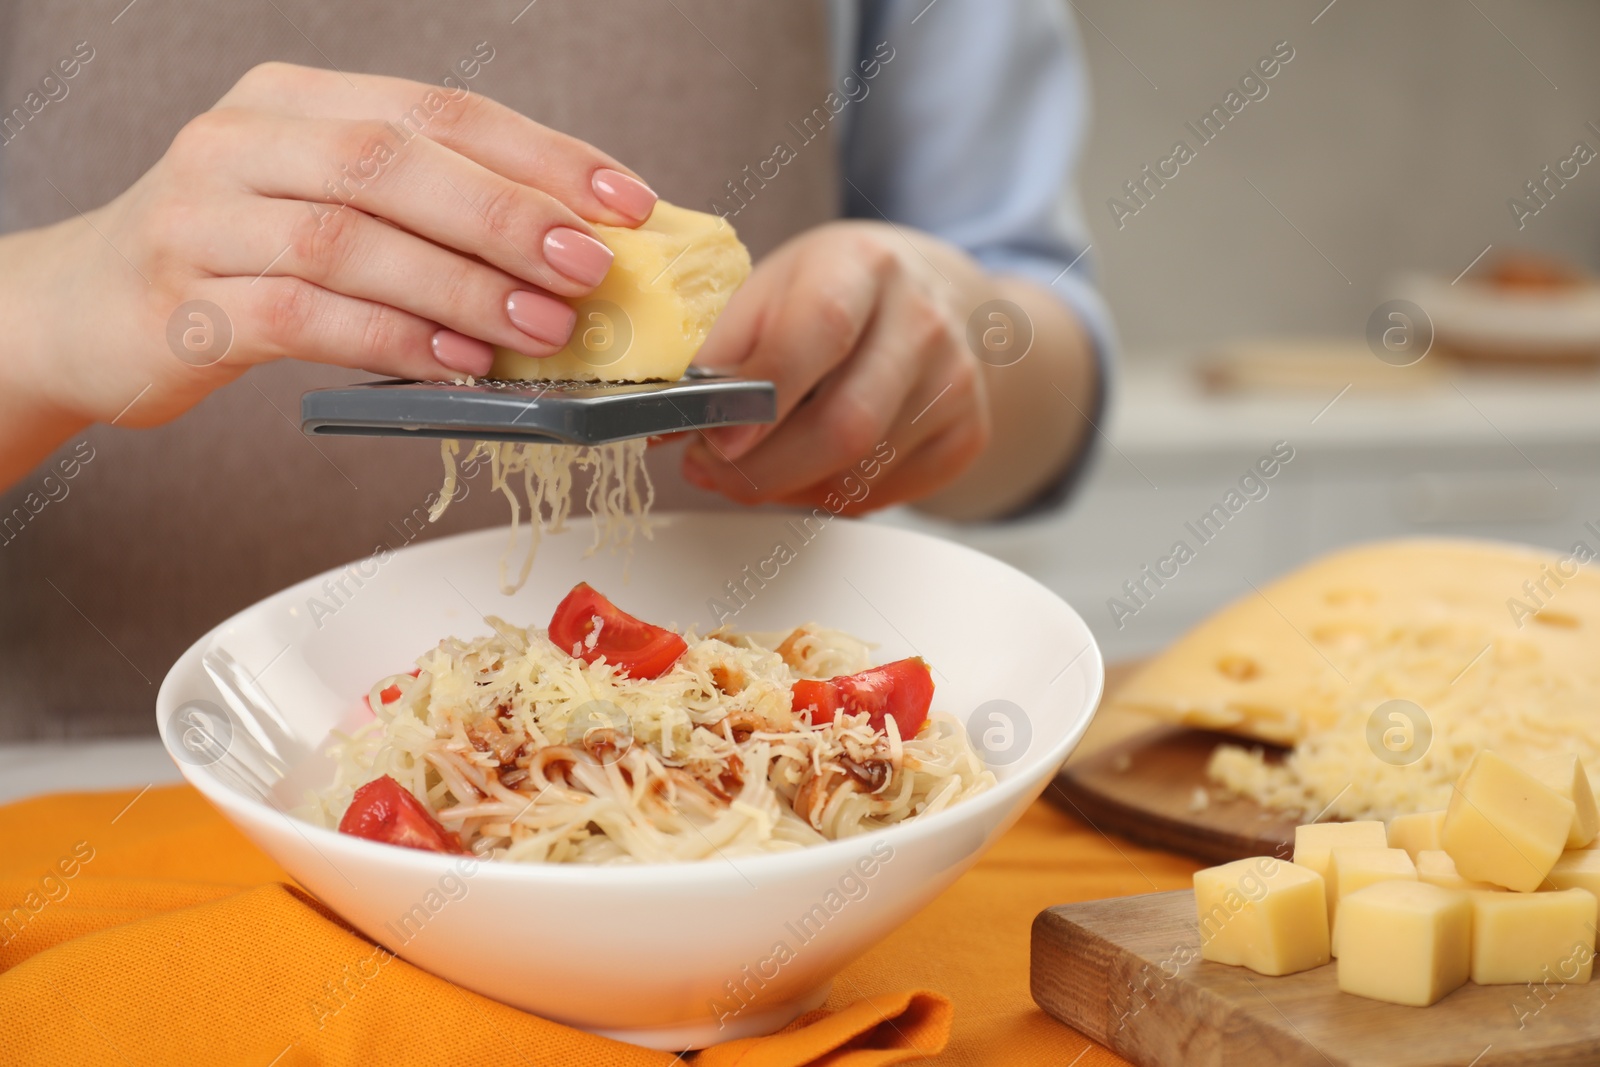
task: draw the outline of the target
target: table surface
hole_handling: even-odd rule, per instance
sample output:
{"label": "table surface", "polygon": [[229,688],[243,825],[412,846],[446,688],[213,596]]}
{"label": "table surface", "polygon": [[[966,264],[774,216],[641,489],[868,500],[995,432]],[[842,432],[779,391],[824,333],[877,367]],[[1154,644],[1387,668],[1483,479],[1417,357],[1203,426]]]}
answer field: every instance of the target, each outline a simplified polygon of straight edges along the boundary
{"label": "table surface", "polygon": [[48,793],[74,791],[103,791],[179,782],[183,778],[157,737],[91,741],[35,742],[0,745],[0,804]]}

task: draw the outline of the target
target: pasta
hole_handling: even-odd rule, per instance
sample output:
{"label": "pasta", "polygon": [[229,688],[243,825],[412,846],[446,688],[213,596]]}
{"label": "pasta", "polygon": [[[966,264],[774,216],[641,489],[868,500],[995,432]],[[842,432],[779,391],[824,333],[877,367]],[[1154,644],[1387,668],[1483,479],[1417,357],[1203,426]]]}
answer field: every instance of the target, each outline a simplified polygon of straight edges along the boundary
{"label": "pasta", "polygon": [[479,855],[510,861],[600,863],[680,861],[796,849],[931,814],[989,788],[995,780],[972,749],[959,721],[936,714],[905,738],[894,715],[842,714],[823,724],[816,708],[792,709],[791,686],[797,681],[867,668],[868,645],[836,631],[806,625],[782,637],[717,631],[703,638],[685,634],[684,652],[656,678],[632,678],[602,657],[588,663],[577,657],[604,632],[600,620],[576,649],[559,648],[544,629],[523,629],[491,616],[492,635],[469,640],[449,638],[417,660],[418,672],[380,679],[367,698],[377,718],[336,744],[337,780],[317,801],[321,822],[336,824],[358,788],[387,774],[419,800],[449,835]]}

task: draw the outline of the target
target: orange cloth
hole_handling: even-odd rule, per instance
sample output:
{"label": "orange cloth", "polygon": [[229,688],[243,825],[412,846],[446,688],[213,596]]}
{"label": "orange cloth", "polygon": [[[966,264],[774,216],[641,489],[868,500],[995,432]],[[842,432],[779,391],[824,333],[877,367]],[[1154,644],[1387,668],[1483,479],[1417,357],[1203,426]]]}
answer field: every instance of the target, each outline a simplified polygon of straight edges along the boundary
{"label": "orange cloth", "polygon": [[[264,1067],[334,1064],[671,1064],[680,1059],[705,1067],[863,1066],[920,1060],[963,1065],[1058,1063],[1085,1067],[1126,1062],[1039,1011],[1028,994],[1028,939],[1035,913],[1052,904],[1185,886],[1195,864],[1106,837],[1040,802],[977,866],[935,902],[838,976],[829,1003],[774,1036],[732,1042],[681,1059],[579,1032],[474,995],[395,958],[384,962],[374,945],[341,924],[186,786],[136,792],[58,795],[0,807],[0,981],[0,1064],[247,1064]],[[337,981],[347,993],[337,1001],[322,992]]]}

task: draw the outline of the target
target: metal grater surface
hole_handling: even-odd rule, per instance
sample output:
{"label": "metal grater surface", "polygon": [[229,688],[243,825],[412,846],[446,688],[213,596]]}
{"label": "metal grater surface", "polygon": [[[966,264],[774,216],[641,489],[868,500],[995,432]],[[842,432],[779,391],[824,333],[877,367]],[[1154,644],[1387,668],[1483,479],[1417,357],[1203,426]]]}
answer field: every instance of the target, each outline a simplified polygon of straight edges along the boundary
{"label": "metal grater surface", "polygon": [[715,426],[773,422],[777,414],[774,383],[713,375],[693,368],[681,380],[632,383],[478,380],[470,384],[389,380],[307,392],[301,400],[302,431],[308,435],[408,436],[591,445]]}

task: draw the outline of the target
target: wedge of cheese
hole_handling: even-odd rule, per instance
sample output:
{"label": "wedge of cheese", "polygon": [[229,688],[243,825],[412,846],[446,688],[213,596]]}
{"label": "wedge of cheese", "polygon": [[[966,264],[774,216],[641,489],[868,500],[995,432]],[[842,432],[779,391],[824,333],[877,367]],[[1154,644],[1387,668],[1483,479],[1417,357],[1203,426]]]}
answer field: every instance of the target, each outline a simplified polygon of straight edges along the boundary
{"label": "wedge of cheese", "polygon": [[1337,980],[1341,991],[1378,1000],[1418,1007],[1430,1006],[1467,981],[1471,967],[1474,910],[1467,893],[1413,881],[1393,880],[1374,884],[1347,896],[1341,906]]}
{"label": "wedge of cheese", "polygon": [[1344,900],[1368,886],[1391,880],[1418,881],[1418,875],[1414,863],[1404,850],[1387,848],[1338,847],[1332,851],[1329,874],[1325,880],[1325,891],[1329,909],[1332,955],[1339,956],[1339,910]]}
{"label": "wedge of cheese", "polygon": [[[1461,876],[1449,854],[1441,850],[1423,850],[1418,852],[1415,861],[1418,881],[1449,889],[1493,891],[1508,891],[1501,887],[1488,882],[1472,881]],[[1553,870],[1549,878],[1560,888],[1567,888],[1556,881]]]}
{"label": "wedge of cheese", "polygon": [[[1592,720],[1600,699],[1600,658],[1591,655],[1600,622],[1600,574],[1585,559],[1600,551],[1600,535],[1592,535],[1581,551],[1557,552],[1486,541],[1414,538],[1361,545],[1331,554],[1244,595],[1197,626],[1137,674],[1114,697],[1112,705],[1288,745],[1335,727],[1359,731],[1376,707],[1390,698],[1414,701],[1427,712],[1434,733],[1459,718],[1478,718],[1491,725],[1536,699],[1539,716]],[[1528,755],[1544,755],[1531,742]]]}
{"label": "wedge of cheese", "polygon": [[1329,962],[1329,938],[1323,878],[1313,870],[1269,857],[1252,857],[1195,872],[1194,885],[1202,958],[1208,961],[1246,967],[1264,975],[1280,976],[1320,966]]}
{"label": "wedge of cheese", "polygon": [[1462,878],[1484,881],[1526,894],[1538,890],[1563,851],[1576,814],[1573,802],[1493,751],[1479,752],[1456,785],[1441,832],[1443,850],[1449,854]]}
{"label": "wedge of cheese", "polygon": [[[1386,849],[1387,845],[1386,831],[1383,823],[1376,821],[1313,823],[1296,826],[1292,859],[1295,864],[1315,872],[1327,882],[1332,876],[1332,851],[1336,848]],[[1334,910],[1334,897],[1329,892],[1327,899],[1330,921]]]}
{"label": "wedge of cheese", "polygon": [[1432,811],[1402,814],[1390,819],[1388,825],[1388,847],[1404,849],[1415,862],[1422,851],[1442,849],[1442,829],[1446,813],[1446,808]]}
{"label": "wedge of cheese", "polygon": [[1591,846],[1600,830],[1600,813],[1585,770],[1577,756],[1567,753],[1546,756],[1526,763],[1522,766],[1529,774],[1573,802],[1576,810],[1566,845],[1567,849],[1583,849]]}
{"label": "wedge of cheese", "polygon": [[1585,889],[1600,898],[1600,850],[1583,849],[1565,852],[1555,863],[1547,876],[1548,884],[1559,890],[1575,888]]}
{"label": "wedge of cheese", "polygon": [[1591,977],[1596,935],[1597,901],[1593,894],[1580,888],[1534,893],[1470,893],[1473,905],[1472,959],[1471,980],[1480,985],[1540,983],[1586,983]]}
{"label": "wedge of cheese", "polygon": [[578,313],[571,341],[557,354],[538,360],[498,346],[491,376],[504,379],[606,381],[676,380],[681,377],[733,293],[751,272],[751,258],[730,224],[721,218],[658,201],[649,220],[636,229],[596,225],[596,231],[615,256],[606,278],[590,296],[569,301]]}
{"label": "wedge of cheese", "polygon": [[1247,594],[1192,630],[1111,696],[1110,706],[1295,747],[1286,761],[1255,746],[1220,744],[1214,751],[1206,772],[1223,789],[1274,809],[1339,819],[1373,819],[1446,807],[1454,783],[1476,751],[1490,748],[1519,764],[1562,751],[1600,767],[1600,658],[1592,654],[1600,628],[1600,521],[1563,552],[1484,541],[1436,539],[1379,542],[1339,551]]}

